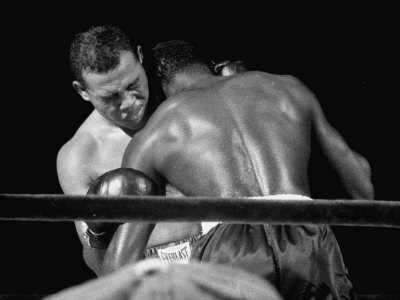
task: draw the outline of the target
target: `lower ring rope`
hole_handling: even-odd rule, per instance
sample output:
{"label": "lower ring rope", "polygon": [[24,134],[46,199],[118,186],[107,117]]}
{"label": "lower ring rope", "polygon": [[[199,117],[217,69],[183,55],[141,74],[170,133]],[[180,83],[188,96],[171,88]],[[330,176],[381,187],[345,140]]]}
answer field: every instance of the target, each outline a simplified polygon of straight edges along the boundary
{"label": "lower ring rope", "polygon": [[194,197],[135,196],[64,195],[60,194],[0,194],[0,220],[64,221],[89,220],[128,222],[136,221],[157,222],[184,222],[217,221],[236,223],[304,224],[309,223],[354,226],[400,227],[400,201],[356,200],[326,200],[320,199],[300,201],[296,200],[268,200],[240,197],[236,198]]}

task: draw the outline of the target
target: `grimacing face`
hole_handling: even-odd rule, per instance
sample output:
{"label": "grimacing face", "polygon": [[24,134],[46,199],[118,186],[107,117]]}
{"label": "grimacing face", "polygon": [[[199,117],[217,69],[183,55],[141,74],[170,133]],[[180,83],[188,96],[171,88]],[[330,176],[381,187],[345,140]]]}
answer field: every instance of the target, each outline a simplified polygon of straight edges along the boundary
{"label": "grimacing face", "polygon": [[120,55],[120,63],[115,69],[103,74],[88,72],[84,71],[82,74],[86,84],[86,89],[80,93],[84,99],[90,101],[98,112],[104,117],[121,127],[133,130],[138,128],[144,114],[148,101],[149,96],[148,81],[146,74],[141,62],[142,58],[139,50],[139,61],[131,51],[123,51]]}

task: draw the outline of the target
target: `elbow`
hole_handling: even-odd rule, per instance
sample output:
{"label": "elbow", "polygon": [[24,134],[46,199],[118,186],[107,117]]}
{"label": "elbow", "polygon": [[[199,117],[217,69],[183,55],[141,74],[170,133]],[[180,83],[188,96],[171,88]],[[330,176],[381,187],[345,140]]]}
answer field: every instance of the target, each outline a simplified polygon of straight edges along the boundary
{"label": "elbow", "polygon": [[374,187],[372,181],[372,174],[370,165],[366,159],[364,162],[364,169],[365,175],[366,177],[364,191],[365,189],[365,199],[370,200],[374,200],[375,196],[375,192]]}
{"label": "elbow", "polygon": [[375,193],[374,188],[372,184],[372,183],[370,184],[365,188],[365,192],[364,199],[369,200],[374,200],[375,196]]}
{"label": "elbow", "polygon": [[374,200],[375,195],[374,188],[371,182],[369,181],[367,182],[366,182],[361,186],[360,186],[357,188],[350,189],[350,193],[353,199],[364,200]]}

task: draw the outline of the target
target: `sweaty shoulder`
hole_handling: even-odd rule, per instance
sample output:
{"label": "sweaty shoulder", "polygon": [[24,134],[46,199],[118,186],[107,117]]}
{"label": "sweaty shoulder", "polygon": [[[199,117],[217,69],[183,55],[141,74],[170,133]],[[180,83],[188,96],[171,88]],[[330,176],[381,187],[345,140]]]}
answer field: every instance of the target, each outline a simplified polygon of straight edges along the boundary
{"label": "sweaty shoulder", "polygon": [[157,142],[165,142],[165,137],[173,135],[174,127],[176,126],[172,126],[179,123],[187,117],[185,113],[186,109],[185,106],[185,96],[180,94],[169,98],[159,105],[156,110],[147,122],[145,127],[134,136],[131,143],[139,141],[139,139],[143,147],[146,145],[152,146]]}
{"label": "sweaty shoulder", "polygon": [[248,85],[257,84],[263,87],[264,89],[274,91],[279,91],[289,96],[293,100],[298,102],[301,106],[305,107],[313,104],[316,100],[315,96],[307,86],[298,78],[294,76],[290,75],[273,74],[265,72],[257,71],[249,71],[251,72],[242,73],[240,74],[242,82],[248,82]]}
{"label": "sweaty shoulder", "polygon": [[305,105],[310,105],[316,100],[315,96],[309,88],[299,79],[291,75],[277,75],[278,79],[281,80],[282,84],[289,93],[296,99],[300,101]]}
{"label": "sweaty shoulder", "polygon": [[240,82],[244,84],[247,84],[251,86],[261,84],[270,87],[285,88],[295,90],[298,92],[305,92],[304,89],[306,89],[305,85],[297,78],[291,75],[272,74],[267,72],[257,71],[247,71],[249,72],[239,73],[234,76],[230,76],[228,83],[233,84]]}

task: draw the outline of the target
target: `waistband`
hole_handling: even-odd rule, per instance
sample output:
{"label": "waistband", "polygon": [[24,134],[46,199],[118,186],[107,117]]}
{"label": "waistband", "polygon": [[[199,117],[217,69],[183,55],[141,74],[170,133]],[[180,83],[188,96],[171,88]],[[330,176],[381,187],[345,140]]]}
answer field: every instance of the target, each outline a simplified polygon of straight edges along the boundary
{"label": "waistband", "polygon": [[[298,194],[277,194],[275,195],[260,196],[250,197],[247,198],[251,199],[265,199],[276,200],[274,199],[281,200],[301,200],[299,201],[306,200],[314,200],[308,196],[306,196]],[[201,222],[202,229],[203,235],[204,235],[212,229],[222,222]]]}
{"label": "waistband", "polygon": [[144,250],[144,258],[158,258],[158,251],[156,250],[163,249],[179,245],[185,243],[189,242],[191,248],[202,236],[201,232],[200,234],[197,235],[189,238],[184,239],[174,242],[156,246],[154,247],[148,248]]}
{"label": "waistband", "polygon": [[298,194],[276,194],[276,195],[258,196],[254,197],[250,197],[248,198],[255,199],[268,199],[275,200],[273,199],[282,200],[314,200],[308,196],[306,196]]}

